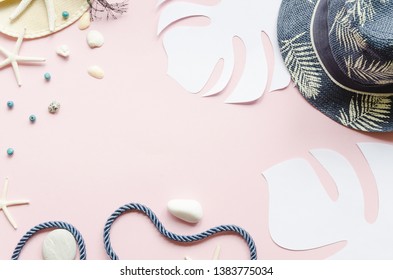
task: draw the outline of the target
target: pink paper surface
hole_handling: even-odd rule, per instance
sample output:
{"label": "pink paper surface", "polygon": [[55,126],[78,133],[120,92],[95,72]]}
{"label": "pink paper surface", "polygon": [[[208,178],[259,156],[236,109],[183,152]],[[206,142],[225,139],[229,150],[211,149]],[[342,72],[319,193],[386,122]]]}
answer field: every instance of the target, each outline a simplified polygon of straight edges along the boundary
{"label": "pink paper surface", "polygon": [[[128,14],[115,21],[94,22],[90,28],[104,33],[105,43],[102,48],[91,50],[86,43],[86,31],[80,31],[75,24],[61,32],[48,37],[23,43],[20,54],[47,57],[47,63],[41,66],[20,66],[23,87],[17,87],[11,67],[0,70],[0,187],[5,177],[9,178],[8,199],[30,199],[30,205],[9,207],[10,211],[19,226],[15,231],[0,211],[0,259],[9,259],[15,246],[24,233],[38,223],[54,220],[61,220],[72,224],[80,230],[86,242],[88,259],[107,259],[102,238],[105,221],[113,211],[123,204],[134,202],[145,204],[155,212],[167,229],[179,234],[193,234],[221,224],[236,224],[246,229],[255,239],[259,259],[324,259],[346,244],[338,244],[311,251],[295,252],[280,248],[271,240],[268,227],[268,189],[262,171],[281,161],[296,157],[303,157],[311,161],[310,149],[325,148],[336,150],[350,160],[358,175],[364,191],[366,219],[371,222],[376,218],[378,206],[377,193],[373,176],[355,143],[362,142],[378,142],[393,143],[393,133],[370,134],[354,131],[335,123],[310,106],[292,85],[284,90],[265,94],[258,102],[244,105],[231,105],[223,103],[242,71],[242,49],[235,47],[238,64],[231,84],[222,94],[206,98],[188,93],[167,74],[167,58],[162,45],[162,37],[155,36],[160,9],[156,10],[156,0],[132,1]],[[217,243],[221,246],[221,259],[247,259],[249,255],[245,242],[235,235],[221,235],[193,245],[179,245],[167,240],[158,233],[148,219],[140,214],[131,213],[118,218],[112,230],[112,245],[121,259],[183,259],[185,255],[195,259],[211,259]],[[204,218],[196,225],[186,224],[171,216],[166,209],[167,201],[176,198],[197,199],[204,209]],[[20,259],[41,259],[41,246],[45,232],[34,237],[24,248]],[[105,78],[99,81],[87,75],[86,69],[95,63],[105,69]],[[55,48],[62,44],[68,44],[72,52],[68,61],[56,55]],[[62,104],[58,114],[52,115],[47,112],[47,107],[55,99]],[[326,189],[334,196],[333,182],[320,171]],[[9,49],[13,49],[14,41],[1,35],[0,44]],[[42,75],[46,72],[51,72],[52,80],[46,83]],[[15,104],[14,110],[8,110],[5,103],[12,99]],[[5,154],[8,147],[16,149],[12,158]],[[31,113],[37,116],[36,124],[31,124],[28,118]]]}

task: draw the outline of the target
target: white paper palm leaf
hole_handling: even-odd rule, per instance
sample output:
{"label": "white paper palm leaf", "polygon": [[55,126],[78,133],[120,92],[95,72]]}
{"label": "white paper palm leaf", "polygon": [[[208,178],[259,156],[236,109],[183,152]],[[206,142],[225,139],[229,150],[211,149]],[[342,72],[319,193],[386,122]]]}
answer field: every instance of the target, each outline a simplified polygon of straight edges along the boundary
{"label": "white paper palm leaf", "polygon": [[332,150],[324,149],[311,150],[311,153],[320,164],[324,167],[335,183],[339,195],[337,200],[332,200],[327,194],[319,179],[318,175],[307,161],[303,159],[294,159],[283,162],[270,168],[263,173],[269,185],[269,227],[272,238],[281,247],[292,250],[314,250],[327,245],[342,241],[347,241],[345,247],[331,256],[332,259],[393,259],[393,253],[393,223],[392,219],[393,209],[393,175],[393,146],[379,143],[359,143],[358,145],[368,163],[378,187],[379,205],[378,217],[374,223],[368,223],[365,218],[365,200],[358,176],[348,160],[340,154]]}
{"label": "white paper palm leaf", "polygon": [[[203,96],[211,96],[222,92],[228,85],[233,77],[236,61],[233,43],[235,37],[240,39],[244,43],[245,57],[245,64],[240,78],[236,83],[235,89],[231,92],[226,100],[227,103],[241,103],[254,101],[260,98],[265,91],[285,88],[290,83],[290,77],[281,57],[277,40],[276,22],[281,1],[253,0],[244,1],[232,0],[222,0],[218,3],[213,5],[201,5],[182,1],[170,2],[163,7],[158,24],[158,34],[163,34],[163,44],[168,56],[168,74],[178,82],[188,91],[192,93],[203,92]],[[269,77],[268,65],[262,38],[262,32],[266,33],[269,37],[273,46],[274,58],[274,69],[273,76]],[[201,17],[208,18],[211,22],[206,26],[176,26],[183,21],[192,17]],[[223,69],[214,85],[209,89],[204,89],[214,71],[217,64],[221,59],[223,63]],[[270,89],[266,89],[269,78],[271,79]],[[158,5],[163,4],[166,0],[159,0]]]}

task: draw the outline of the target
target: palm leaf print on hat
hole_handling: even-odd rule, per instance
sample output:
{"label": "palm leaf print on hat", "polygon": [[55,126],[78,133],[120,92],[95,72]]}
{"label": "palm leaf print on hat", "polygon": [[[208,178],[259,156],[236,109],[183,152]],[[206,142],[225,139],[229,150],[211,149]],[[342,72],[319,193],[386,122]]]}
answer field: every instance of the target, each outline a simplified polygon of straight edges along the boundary
{"label": "palm leaf print on hat", "polygon": [[366,40],[361,36],[359,30],[352,26],[352,22],[351,17],[347,12],[348,11],[344,8],[339,12],[338,12],[334,20],[334,22],[331,28],[330,33],[334,31],[336,36],[337,41],[344,47],[345,51],[351,50],[358,51],[361,49],[365,49],[367,46]]}
{"label": "palm leaf print on hat", "polygon": [[281,53],[286,54],[284,61],[287,67],[300,91],[308,98],[317,98],[321,84],[321,69],[318,62],[311,43],[309,42],[303,42],[301,37],[305,35],[305,32],[295,36],[291,39],[282,41]]}
{"label": "palm leaf print on hat", "polygon": [[363,55],[354,60],[352,56],[345,58],[345,62],[347,69],[349,78],[355,76],[365,81],[372,82],[376,84],[386,84],[393,83],[393,65],[392,61],[388,61],[384,63],[380,61],[374,61],[368,62],[363,56]]}
{"label": "palm leaf print on hat", "polygon": [[[373,0],[349,0],[345,3],[349,4],[353,4],[349,12],[353,17],[353,18],[358,20],[358,22],[362,25],[364,25],[367,20],[372,20],[374,15],[375,15],[375,10],[373,4]],[[389,0],[380,0],[381,3],[384,3]]]}
{"label": "palm leaf print on hat", "polygon": [[364,131],[372,130],[377,131],[382,131],[382,124],[386,123],[385,119],[389,119],[391,107],[391,99],[387,97],[364,95],[359,94],[359,95],[353,97],[350,102],[349,107],[347,113],[344,108],[340,110],[340,116],[338,117],[340,121],[343,125],[347,126]]}

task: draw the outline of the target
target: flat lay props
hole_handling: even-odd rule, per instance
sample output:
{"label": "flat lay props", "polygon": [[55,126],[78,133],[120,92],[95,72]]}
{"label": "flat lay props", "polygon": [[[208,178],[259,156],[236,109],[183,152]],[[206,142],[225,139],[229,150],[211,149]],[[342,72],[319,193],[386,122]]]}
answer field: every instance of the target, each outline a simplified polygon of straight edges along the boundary
{"label": "flat lay props", "polygon": [[[62,29],[73,23],[86,12],[89,7],[87,0],[74,0],[70,1],[54,0],[23,0],[21,1],[6,1],[0,2],[0,32],[13,37],[18,37],[22,30],[27,28],[25,38],[35,38],[45,36]],[[69,13],[67,17],[63,17],[63,12]]]}
{"label": "flat lay props", "polygon": [[[189,243],[198,242],[220,233],[230,232],[240,235],[246,242],[250,251],[250,260],[257,260],[257,253],[255,244],[252,238],[247,231],[235,225],[223,225],[212,228],[200,233],[191,235],[179,235],[169,231],[166,229],[152,210],[144,205],[137,203],[129,203],[118,208],[107,220],[104,227],[103,240],[106,251],[111,260],[118,260],[119,258],[112,247],[110,233],[113,223],[122,215],[128,212],[140,212],[147,216],[161,234],[168,239],[178,243]],[[58,221],[42,223],[30,229],[21,239],[18,243],[12,255],[12,260],[18,260],[21,252],[26,243],[33,235],[42,230],[55,228],[55,230],[48,234],[43,243],[43,257],[47,260],[71,260],[75,258],[76,252],[76,242],[78,243],[80,259],[85,261],[86,255],[85,243],[81,234],[74,226],[65,222]],[[214,259],[218,258],[218,248],[214,254]]]}
{"label": "flat lay props", "polygon": [[392,15],[393,5],[392,1],[342,0],[327,1],[283,0],[278,21],[278,38],[283,57],[294,81],[302,94],[312,105],[330,118],[345,126],[364,131],[393,131],[392,105],[393,91],[393,62],[391,42],[391,30],[386,28],[391,25],[393,20]]}

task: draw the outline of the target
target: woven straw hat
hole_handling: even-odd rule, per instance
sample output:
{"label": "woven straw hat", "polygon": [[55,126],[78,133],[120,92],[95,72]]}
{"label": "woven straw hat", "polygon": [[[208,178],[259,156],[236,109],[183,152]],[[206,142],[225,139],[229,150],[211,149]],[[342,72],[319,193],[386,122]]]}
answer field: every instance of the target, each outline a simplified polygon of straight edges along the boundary
{"label": "woven straw hat", "polygon": [[340,124],[357,130],[375,132],[379,131],[384,132],[393,131],[393,1],[389,0],[283,0],[280,10],[278,22],[278,38],[283,58],[293,80],[301,93],[310,104],[327,116]]}
{"label": "woven straw hat", "polygon": [[[58,31],[70,25],[82,16],[88,9],[89,5],[87,0],[4,0],[0,2],[0,32],[13,37],[18,37],[22,32],[25,27],[26,29],[25,38],[36,38],[45,36]],[[64,12],[68,12],[68,18],[63,18],[62,13]]]}

